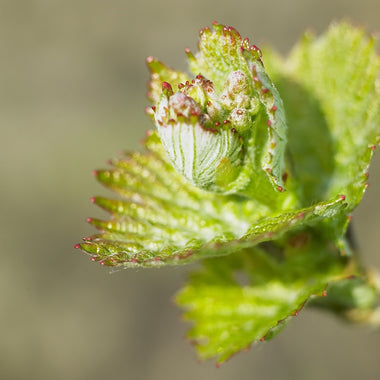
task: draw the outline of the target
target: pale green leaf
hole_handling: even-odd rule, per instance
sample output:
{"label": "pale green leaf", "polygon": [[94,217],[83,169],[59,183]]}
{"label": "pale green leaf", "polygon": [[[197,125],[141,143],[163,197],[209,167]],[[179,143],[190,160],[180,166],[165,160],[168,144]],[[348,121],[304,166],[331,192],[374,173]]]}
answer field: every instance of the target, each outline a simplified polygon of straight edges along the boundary
{"label": "pale green leaf", "polygon": [[368,165],[374,148],[379,141],[380,131],[380,60],[376,53],[376,40],[372,37],[367,37],[362,29],[355,28],[347,23],[332,24],[326,33],[317,38],[308,34],[298,43],[284,64],[283,76],[280,80],[280,89],[283,96],[290,126],[289,148],[292,152],[294,163],[300,179],[304,184],[307,199],[327,199],[335,194],[346,194],[349,211],[358,205],[366,187]]}
{"label": "pale green leaf", "polygon": [[150,73],[150,80],[148,86],[149,90],[147,94],[149,100],[154,104],[156,104],[161,94],[162,86],[162,82],[170,82],[173,86],[177,87],[179,83],[184,83],[190,79],[184,72],[174,70],[168,67],[164,64],[155,58],[150,55],[147,59],[147,63]]}
{"label": "pale green leaf", "polygon": [[157,136],[153,133],[148,142],[149,154],[133,153],[121,159],[112,161],[114,168],[97,171],[96,176],[101,183],[119,194],[120,199],[110,199],[102,197],[94,197],[93,202],[112,214],[110,220],[88,219],[88,221],[102,232],[88,238],[77,247],[90,254],[94,260],[109,266],[120,266],[125,267],[175,265],[184,264],[201,258],[225,255],[247,247],[251,247],[261,242],[278,239],[288,232],[314,225],[320,221],[331,219],[342,213],[346,206],[344,197],[339,196],[327,202],[321,202],[309,207],[295,210],[287,209],[274,211],[252,199],[234,196],[224,196],[200,190],[188,184],[172,167],[164,158]]}
{"label": "pale green leaf", "polygon": [[187,51],[191,69],[196,78],[191,80],[186,74],[171,69],[152,57],[147,59],[151,75],[148,97],[154,103],[149,113],[156,124],[158,134],[153,132],[147,140],[145,153],[131,153],[111,161],[112,168],[96,171],[96,177],[102,184],[118,194],[118,198],[93,197],[93,202],[111,214],[109,220],[88,219],[100,232],[76,245],[103,265],[117,267],[153,267],[184,264],[203,258],[203,269],[193,275],[178,297],[179,304],[187,309],[186,316],[195,323],[189,335],[195,341],[201,358],[217,357],[219,362],[256,342],[273,338],[307,302],[356,321],[380,321],[374,309],[378,290],[362,273],[358,264],[348,256],[350,249],[345,236],[350,214],[359,203],[366,188],[368,166],[380,134],[380,60],[376,53],[376,41],[361,30],[344,23],[332,25],[326,33],[317,38],[308,34],[297,44],[288,58],[283,58],[270,51],[264,55],[265,69],[259,49],[241,37],[235,29],[215,23],[212,31],[206,27],[201,34],[198,54]]}
{"label": "pale green leaf", "polygon": [[[199,42],[199,51],[194,55],[187,49],[190,67],[195,79],[178,84],[178,74],[171,83],[167,68],[163,70],[167,79],[162,84],[162,93],[160,97],[150,96],[153,101],[152,115],[165,150],[175,169],[191,183],[204,190],[228,194],[233,193],[250,197],[262,201],[264,197],[276,199],[277,192],[282,192],[285,187],[283,178],[285,171],[286,132],[287,128],[283,102],[276,88],[266,72],[261,57],[261,51],[254,45],[250,46],[248,38],[243,39],[234,28],[215,23],[212,30],[208,28],[202,30]],[[150,87],[159,90],[152,74]],[[183,140],[183,130],[188,138]],[[216,143],[206,143],[212,139]],[[222,144],[227,149],[220,149]],[[206,148],[200,146],[205,142]],[[203,168],[208,167],[207,174]]]}
{"label": "pale green leaf", "polygon": [[376,307],[378,296],[378,292],[375,284],[371,282],[371,278],[367,278],[362,276],[353,276],[330,284],[326,292],[327,297],[315,299],[311,304],[312,306],[316,306],[333,312],[349,320],[352,311],[371,311]]}
{"label": "pale green leaf", "polygon": [[270,339],[278,333],[292,317],[296,316],[310,298],[323,295],[327,284],[342,277],[345,260],[337,256],[337,252],[314,238],[312,233],[304,232],[295,236],[284,247],[274,244],[268,244],[225,257],[204,261],[202,269],[192,274],[190,281],[181,291],[177,297],[178,304],[185,308],[185,317],[194,323],[188,335],[195,342],[198,353],[202,359],[214,357],[221,363],[240,350],[249,348],[250,344]]}

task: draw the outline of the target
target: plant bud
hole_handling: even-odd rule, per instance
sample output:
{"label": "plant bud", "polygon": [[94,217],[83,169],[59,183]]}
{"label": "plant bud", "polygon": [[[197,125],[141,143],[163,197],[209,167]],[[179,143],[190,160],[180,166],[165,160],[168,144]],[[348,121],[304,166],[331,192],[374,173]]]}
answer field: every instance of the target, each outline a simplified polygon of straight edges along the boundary
{"label": "plant bud", "polygon": [[[236,30],[215,23],[213,33],[208,28],[206,33],[202,33],[199,47],[200,51],[194,56],[187,50],[191,68],[196,77],[177,84],[178,91],[174,90],[170,84],[163,80],[161,95],[151,94],[152,99],[159,99],[153,110],[153,117],[164,148],[173,166],[187,181],[204,190],[225,193],[236,193],[254,197],[251,191],[256,191],[260,183],[263,189],[283,190],[282,176],[284,169],[284,155],[286,140],[286,128],[284,111],[280,96],[264,69],[260,50],[255,46],[250,47],[247,39],[242,39]],[[156,64],[160,71],[170,73],[170,78],[179,78],[185,75],[180,73],[174,75],[171,69],[163,69],[163,64]],[[157,74],[152,69],[152,77],[157,82]]]}
{"label": "plant bud", "polygon": [[191,183],[203,189],[218,192],[229,192],[232,183],[236,180],[241,170],[244,158],[243,142],[239,135],[232,129],[224,126],[220,123],[214,124],[208,114],[202,114],[200,105],[196,103],[194,99],[179,91],[171,96],[169,92],[163,92],[155,113],[155,120],[162,143],[167,154],[175,169]]}

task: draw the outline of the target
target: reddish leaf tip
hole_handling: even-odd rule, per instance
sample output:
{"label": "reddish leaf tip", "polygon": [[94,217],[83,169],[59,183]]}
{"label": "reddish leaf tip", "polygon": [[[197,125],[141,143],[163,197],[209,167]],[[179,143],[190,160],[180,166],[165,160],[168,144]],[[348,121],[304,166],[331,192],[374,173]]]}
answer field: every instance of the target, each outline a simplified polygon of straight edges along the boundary
{"label": "reddish leaf tip", "polygon": [[340,195],[339,197],[343,202],[346,198],[346,196],[344,195]]}
{"label": "reddish leaf tip", "polygon": [[162,85],[162,90],[165,95],[166,93],[166,97],[167,95],[168,97],[173,95],[173,93],[172,86],[167,82],[163,82]]}
{"label": "reddish leaf tip", "polygon": [[76,244],[74,247],[75,249],[79,249],[80,248],[80,244]]}
{"label": "reddish leaf tip", "polygon": [[171,85],[167,82],[163,82],[162,85],[163,88],[167,89],[171,89]]}

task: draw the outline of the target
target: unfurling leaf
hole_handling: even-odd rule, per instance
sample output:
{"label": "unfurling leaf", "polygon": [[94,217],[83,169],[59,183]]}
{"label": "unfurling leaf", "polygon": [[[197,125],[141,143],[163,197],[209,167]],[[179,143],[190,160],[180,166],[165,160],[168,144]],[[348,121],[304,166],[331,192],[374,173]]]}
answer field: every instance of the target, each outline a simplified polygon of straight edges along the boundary
{"label": "unfurling leaf", "polygon": [[[171,79],[183,77],[181,73],[173,76],[174,70],[166,69],[167,76],[163,75],[162,92],[152,112],[158,132],[167,155],[176,170],[190,183],[204,190],[227,194],[237,193],[254,198],[260,197],[256,190],[262,186],[265,192],[284,191],[283,175],[285,170],[286,124],[283,103],[277,90],[265,71],[261,58],[261,51],[254,45],[250,47],[248,39],[243,39],[235,29],[214,23],[214,32],[207,28],[200,34],[199,53],[195,55],[187,51],[194,78],[181,83],[175,80],[170,84]],[[150,64],[153,84],[156,75],[163,71],[160,63],[155,70]],[[152,99],[157,98],[157,91]]]}
{"label": "unfurling leaf", "polygon": [[190,187],[162,156],[157,148],[158,138],[153,133],[146,142],[151,151],[147,154],[134,153],[123,159],[112,161],[115,169],[97,171],[96,176],[100,182],[123,196],[123,200],[94,197],[93,202],[112,214],[110,222],[91,218],[87,220],[102,232],[87,239],[80,247],[92,256],[93,260],[109,266],[122,266],[126,267],[174,265],[185,264],[200,258],[225,255],[243,248],[251,247],[261,242],[279,238],[289,231],[296,230],[314,225],[320,221],[330,219],[340,214],[346,207],[345,199],[341,196],[326,202],[321,202],[309,207],[290,211],[275,212],[251,199],[243,198],[238,201],[232,196],[220,196]]}
{"label": "unfurling leaf", "polygon": [[148,96],[153,106],[147,110],[156,127],[146,140],[144,153],[128,153],[123,157],[111,161],[112,167],[95,173],[101,183],[118,194],[118,198],[93,197],[92,201],[112,215],[109,220],[87,218],[100,231],[76,246],[92,256],[92,260],[111,267],[152,267],[186,264],[203,258],[202,269],[194,273],[176,299],[194,325],[189,334],[202,358],[216,357],[219,363],[253,343],[272,338],[307,304],[329,310],[351,321],[380,324],[376,307],[379,289],[374,280],[362,268],[353,250],[347,230],[351,212],[359,203],[367,187],[368,166],[380,136],[380,60],[375,51],[375,41],[347,23],[335,24],[321,37],[305,36],[285,60],[269,49],[263,56],[260,49],[243,39],[235,29],[215,23],[213,29],[206,28],[201,31],[198,53],[187,51],[191,74],[175,71],[151,56],[147,61],[151,75]]}

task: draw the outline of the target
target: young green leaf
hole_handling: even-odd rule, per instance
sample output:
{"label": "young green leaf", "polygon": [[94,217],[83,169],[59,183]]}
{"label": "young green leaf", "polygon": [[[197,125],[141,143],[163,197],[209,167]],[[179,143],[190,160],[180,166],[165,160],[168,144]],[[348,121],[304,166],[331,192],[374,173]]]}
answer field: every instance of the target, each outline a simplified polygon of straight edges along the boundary
{"label": "young green leaf", "polygon": [[[249,44],[235,29],[215,23],[213,30],[206,28],[201,32],[198,54],[186,50],[194,78],[169,68],[151,56],[147,61],[151,75],[148,96],[154,105],[148,112],[157,127],[146,140],[147,153],[132,153],[111,162],[112,168],[95,172],[97,179],[120,196],[117,200],[94,196],[93,202],[112,214],[110,220],[88,219],[100,232],[76,246],[92,256],[93,260],[108,266],[125,267],[145,267],[184,264],[205,257],[203,270],[194,274],[178,297],[178,303],[187,309],[186,316],[195,323],[190,335],[196,342],[201,358],[217,356],[219,362],[256,341],[272,339],[310,299],[312,305],[328,309],[351,320],[370,323],[379,322],[376,300],[378,289],[363,273],[358,263],[349,255],[351,248],[345,236],[350,214],[359,203],[367,186],[368,166],[380,136],[380,60],[375,51],[375,39],[365,37],[364,32],[345,23],[335,24],[319,38],[307,34],[297,45],[286,60],[269,51],[264,68],[260,49]],[[327,294],[327,299],[314,297]]]}
{"label": "young green leaf", "polygon": [[[264,192],[267,198],[276,198],[276,193],[284,190],[283,175],[285,171],[286,123],[282,100],[276,88],[266,72],[261,57],[261,51],[254,45],[250,47],[248,39],[243,39],[235,29],[214,22],[213,31],[207,28],[201,31],[199,51],[195,56],[187,49],[190,67],[196,78],[181,83],[177,80],[182,74],[165,69],[165,75],[160,74],[163,70],[160,65],[153,75],[169,78],[162,83],[162,94],[154,104],[151,112],[164,148],[169,159],[176,170],[190,183],[204,190],[227,194],[238,194],[262,200]],[[153,76],[150,87],[156,89],[156,81]],[[156,94],[150,99],[157,100]]]}
{"label": "young green leaf", "polygon": [[196,344],[197,351],[201,358],[217,357],[218,364],[223,362],[238,351],[248,348],[251,344],[272,338],[292,317],[296,316],[310,298],[324,295],[327,284],[344,276],[345,260],[333,249],[322,243],[309,232],[302,232],[283,246],[275,244],[259,247],[221,258],[203,261],[203,269],[192,274],[189,282],[177,296],[177,303],[186,309],[185,317],[193,322],[193,326],[188,335]]}
{"label": "young green leaf", "polygon": [[[295,47],[287,60],[283,65],[283,72],[279,87],[286,101],[286,108],[289,121],[292,125],[290,146],[295,166],[308,198],[326,199],[338,193],[346,195],[350,211],[359,204],[366,187],[368,166],[374,149],[380,140],[380,60],[376,53],[376,40],[372,37],[367,37],[363,31],[346,23],[332,25],[326,33],[317,38],[308,33]],[[317,181],[322,181],[323,186],[318,186]],[[306,100],[300,103],[300,95]],[[319,149],[321,153],[313,154]],[[313,155],[308,154],[310,148]]]}
{"label": "young green leaf", "polygon": [[359,203],[367,187],[368,171],[369,162],[380,139],[380,60],[376,52],[376,40],[372,37],[367,37],[363,31],[346,23],[332,25],[324,35],[315,37],[309,33],[295,46],[288,59],[284,61],[273,54],[267,57],[273,59],[269,66],[273,69],[273,75],[283,97],[289,125],[288,149],[292,157],[293,173],[299,186],[299,196],[306,203],[329,198],[336,194],[345,194],[348,205],[345,213],[326,226],[329,236],[335,240],[343,252],[348,253],[350,249],[343,236],[348,225],[346,214],[352,211]]}
{"label": "young green leaf", "polygon": [[288,232],[314,225],[320,221],[330,219],[343,212],[346,206],[344,197],[340,196],[327,202],[322,202],[306,208],[276,212],[252,199],[233,196],[223,196],[203,191],[187,184],[165,159],[156,134],[152,134],[147,142],[150,152],[146,154],[134,153],[123,159],[112,161],[113,169],[96,171],[96,177],[101,183],[121,195],[123,199],[109,199],[102,197],[93,197],[93,202],[112,214],[111,220],[107,221],[89,218],[89,222],[101,231],[101,234],[90,237],[77,246],[91,255],[94,260],[109,266],[123,266],[128,267],[174,265],[185,264],[200,258],[225,255],[243,248],[251,247],[261,242],[277,239]]}
{"label": "young green leaf", "polygon": [[378,290],[376,284],[370,276],[362,277],[351,276],[351,277],[330,284],[326,292],[326,297],[322,298],[318,298],[312,301],[310,305],[334,312],[349,321],[353,319],[352,316],[359,313],[370,315],[376,306],[378,295]]}

